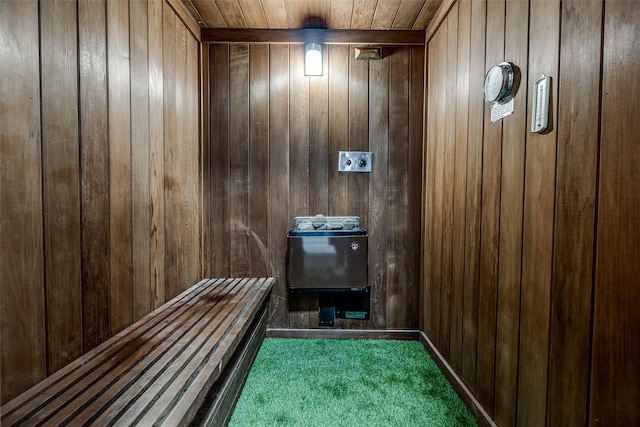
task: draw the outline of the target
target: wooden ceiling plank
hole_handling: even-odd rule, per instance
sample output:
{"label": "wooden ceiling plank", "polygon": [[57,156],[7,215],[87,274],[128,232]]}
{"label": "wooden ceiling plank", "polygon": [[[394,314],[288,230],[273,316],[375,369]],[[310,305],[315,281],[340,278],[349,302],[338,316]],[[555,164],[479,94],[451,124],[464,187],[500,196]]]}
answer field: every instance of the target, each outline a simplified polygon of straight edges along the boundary
{"label": "wooden ceiling plank", "polygon": [[393,23],[399,8],[401,0],[378,0],[378,1],[371,27],[372,30],[386,30],[390,29]]}
{"label": "wooden ceiling plank", "polygon": [[337,29],[351,29],[351,18],[353,10],[354,4],[354,0],[331,0],[330,23],[330,28]]}
{"label": "wooden ceiling plank", "polygon": [[213,0],[192,0],[192,3],[205,23],[206,27],[211,28],[226,28],[227,26],[225,21],[217,6]]}
{"label": "wooden ceiling plank", "polygon": [[355,30],[367,30],[371,29],[374,13],[376,9],[377,0],[355,0],[353,10],[350,29]]}
{"label": "wooden ceiling plank", "polygon": [[248,28],[269,28],[267,23],[267,19],[264,11],[262,2],[254,0],[237,0],[243,15],[247,23]]}
{"label": "wooden ceiling plank", "polygon": [[412,28],[414,30],[425,30],[431,21],[443,0],[426,0]]}
{"label": "wooden ceiling plank", "polygon": [[399,8],[391,28],[395,30],[411,30],[426,0],[403,0]]}
{"label": "wooden ceiling plank", "polygon": [[284,0],[261,0],[261,1],[266,18],[269,29],[284,29],[289,28],[289,25],[287,15],[287,11],[285,5]]}
{"label": "wooden ceiling plank", "polygon": [[307,0],[285,0],[285,6],[287,11],[288,21],[288,28],[303,28],[307,26],[307,19],[309,16],[309,5]]}
{"label": "wooden ceiling plank", "polygon": [[329,28],[330,23],[331,19],[331,4],[330,0],[308,0],[309,14],[308,24],[307,27],[314,28]]}
{"label": "wooden ceiling plank", "polygon": [[214,0],[223,17],[226,23],[229,28],[247,28],[248,26],[237,0]]}

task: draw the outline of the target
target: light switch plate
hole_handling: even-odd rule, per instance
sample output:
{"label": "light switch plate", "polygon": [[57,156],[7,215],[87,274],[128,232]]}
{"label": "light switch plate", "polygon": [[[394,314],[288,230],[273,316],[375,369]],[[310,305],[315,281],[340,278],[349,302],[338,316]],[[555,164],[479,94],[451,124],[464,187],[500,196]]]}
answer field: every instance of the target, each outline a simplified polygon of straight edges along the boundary
{"label": "light switch plate", "polygon": [[372,172],[372,152],[339,151],[339,164],[338,170],[342,172]]}

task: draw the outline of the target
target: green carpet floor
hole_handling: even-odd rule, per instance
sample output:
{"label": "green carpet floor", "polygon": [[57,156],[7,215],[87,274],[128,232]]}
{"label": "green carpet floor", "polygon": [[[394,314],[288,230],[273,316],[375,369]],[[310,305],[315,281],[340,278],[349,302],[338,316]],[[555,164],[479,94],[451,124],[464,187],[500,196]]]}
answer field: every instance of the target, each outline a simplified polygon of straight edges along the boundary
{"label": "green carpet floor", "polygon": [[477,422],[420,343],[415,341],[336,339],[290,339],[268,338],[263,342],[231,419],[229,426],[478,426]]}

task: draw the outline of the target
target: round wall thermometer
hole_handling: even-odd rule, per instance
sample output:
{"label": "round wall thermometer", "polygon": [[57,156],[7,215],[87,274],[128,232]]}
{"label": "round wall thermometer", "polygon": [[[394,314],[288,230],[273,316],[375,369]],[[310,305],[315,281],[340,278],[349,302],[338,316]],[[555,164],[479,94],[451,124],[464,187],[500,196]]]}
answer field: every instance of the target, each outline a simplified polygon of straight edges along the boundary
{"label": "round wall thermometer", "polygon": [[483,91],[484,99],[488,102],[499,102],[504,100],[510,96],[514,86],[515,74],[513,67],[509,62],[503,62],[490,68],[487,73],[484,80]]}

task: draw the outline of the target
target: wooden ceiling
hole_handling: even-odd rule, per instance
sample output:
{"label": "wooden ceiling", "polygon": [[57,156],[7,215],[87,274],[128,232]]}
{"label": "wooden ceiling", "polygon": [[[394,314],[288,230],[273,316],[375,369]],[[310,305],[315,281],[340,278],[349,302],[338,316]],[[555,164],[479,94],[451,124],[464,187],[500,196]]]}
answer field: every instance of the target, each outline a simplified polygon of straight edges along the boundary
{"label": "wooden ceiling", "polygon": [[201,28],[258,29],[282,29],[319,28],[349,30],[425,30],[440,4],[442,0],[182,0],[186,7],[195,18]]}

